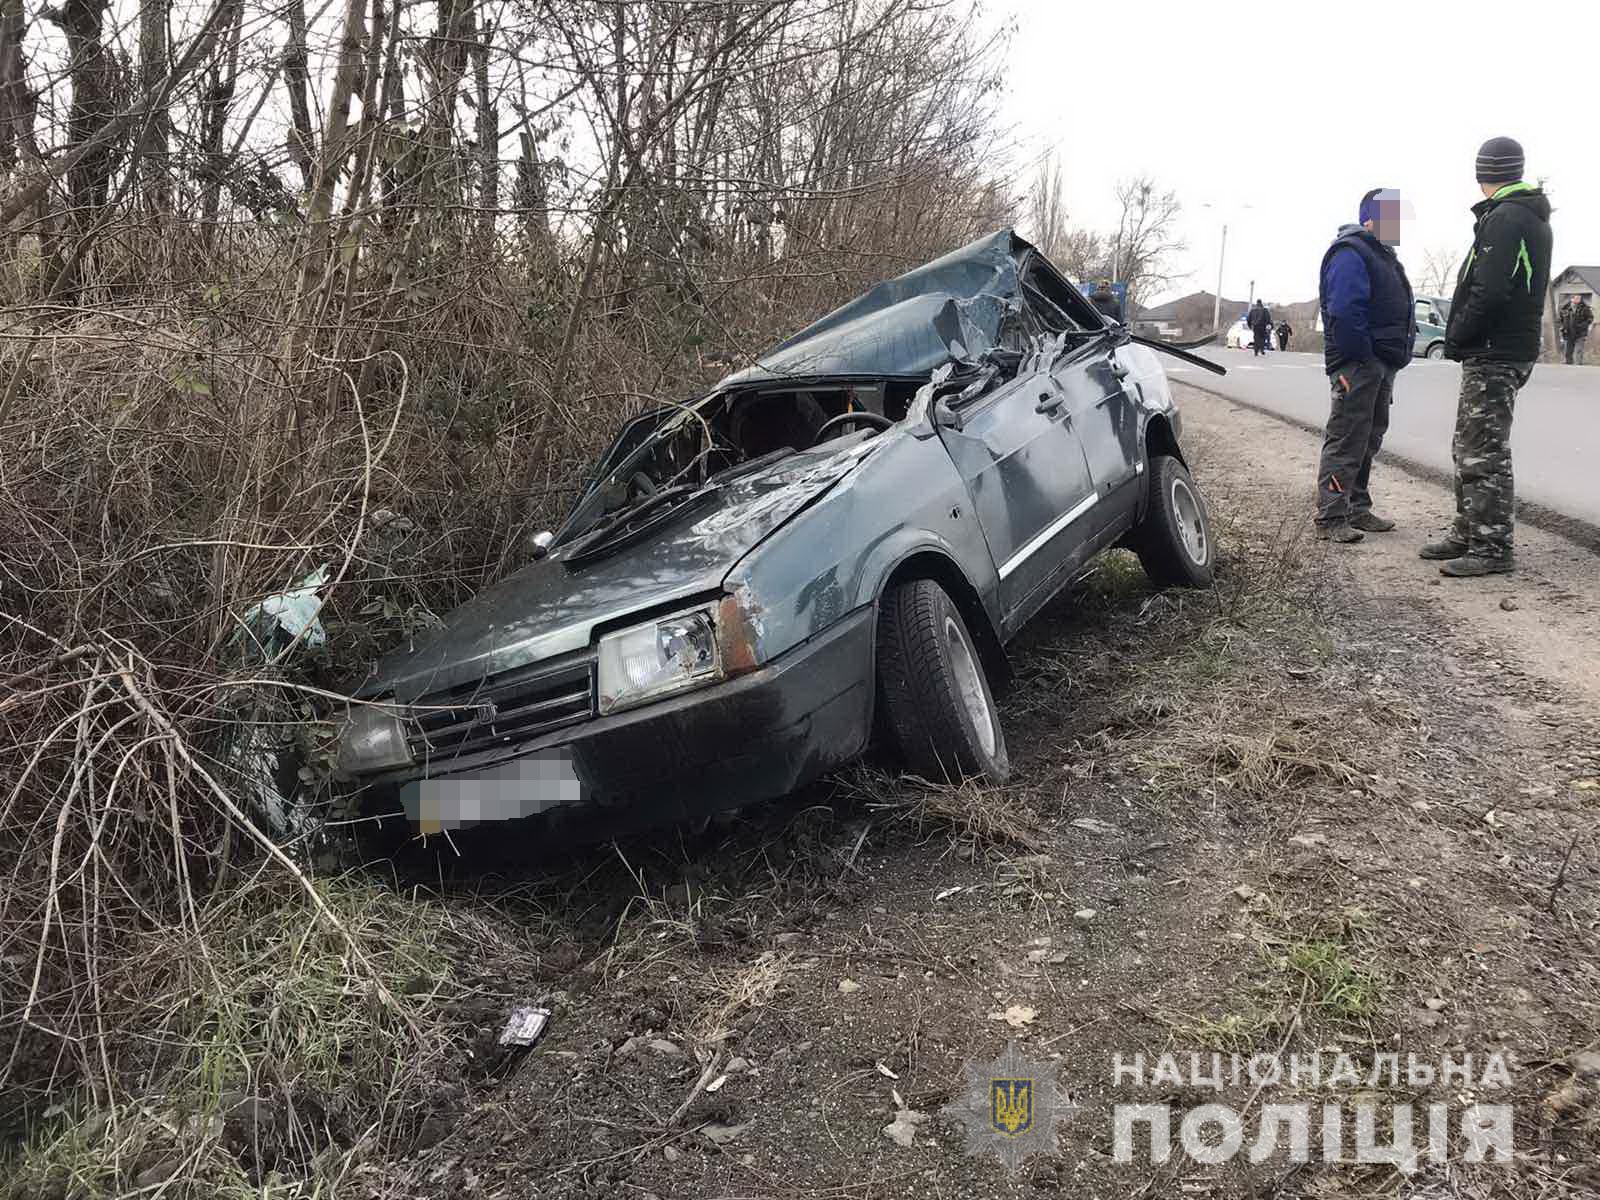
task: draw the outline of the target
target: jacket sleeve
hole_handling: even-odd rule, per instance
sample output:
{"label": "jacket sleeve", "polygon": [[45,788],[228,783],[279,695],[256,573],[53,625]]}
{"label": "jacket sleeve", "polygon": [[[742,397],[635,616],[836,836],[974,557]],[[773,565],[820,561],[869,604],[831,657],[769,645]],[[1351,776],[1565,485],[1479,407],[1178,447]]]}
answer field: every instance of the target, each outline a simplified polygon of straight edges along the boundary
{"label": "jacket sleeve", "polygon": [[1357,250],[1345,248],[1334,254],[1328,266],[1324,289],[1327,300],[1328,324],[1327,334],[1342,358],[1361,362],[1371,360],[1374,356],[1369,324],[1369,306],[1371,295],[1371,282],[1364,262]]}
{"label": "jacket sleeve", "polygon": [[1469,268],[1468,293],[1463,302],[1455,306],[1447,329],[1446,343],[1455,346],[1471,346],[1481,342],[1509,300],[1520,243],[1513,220],[1509,218],[1506,205],[1488,214],[1480,229],[1473,252],[1475,256]]}

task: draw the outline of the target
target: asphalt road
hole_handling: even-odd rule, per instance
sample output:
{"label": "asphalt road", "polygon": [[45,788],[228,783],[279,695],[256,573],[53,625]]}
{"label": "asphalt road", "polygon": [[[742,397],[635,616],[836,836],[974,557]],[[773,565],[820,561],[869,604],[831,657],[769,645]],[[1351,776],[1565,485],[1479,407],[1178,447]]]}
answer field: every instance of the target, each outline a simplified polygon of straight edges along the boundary
{"label": "asphalt road", "polygon": [[[1595,527],[1600,527],[1600,366],[1540,365],[1518,398],[1512,439],[1518,497]],[[1250,352],[1210,347],[1197,352],[1230,369],[1225,378],[1177,362],[1166,364],[1172,378],[1321,428],[1327,417],[1331,398],[1320,356],[1289,351],[1254,359]],[[1417,359],[1398,376],[1386,450],[1448,474],[1452,468],[1450,449],[1461,370],[1456,363]],[[1381,480],[1373,489],[1381,508]]]}

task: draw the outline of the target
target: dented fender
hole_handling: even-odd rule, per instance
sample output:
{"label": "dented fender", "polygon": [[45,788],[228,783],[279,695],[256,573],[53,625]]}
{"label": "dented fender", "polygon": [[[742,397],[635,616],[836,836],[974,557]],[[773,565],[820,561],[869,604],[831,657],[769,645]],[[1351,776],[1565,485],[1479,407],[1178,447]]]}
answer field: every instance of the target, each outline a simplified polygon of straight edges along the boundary
{"label": "dented fender", "polygon": [[754,548],[731,569],[723,588],[734,601],[760,661],[768,661],[824,631],[852,611],[877,602],[895,570],[914,555],[934,551],[950,561],[970,582],[994,628],[999,629],[998,576],[984,536],[972,510],[965,486],[939,439],[919,436],[915,425],[902,424],[874,438],[871,469],[845,475],[789,519],[784,537],[769,538]]}

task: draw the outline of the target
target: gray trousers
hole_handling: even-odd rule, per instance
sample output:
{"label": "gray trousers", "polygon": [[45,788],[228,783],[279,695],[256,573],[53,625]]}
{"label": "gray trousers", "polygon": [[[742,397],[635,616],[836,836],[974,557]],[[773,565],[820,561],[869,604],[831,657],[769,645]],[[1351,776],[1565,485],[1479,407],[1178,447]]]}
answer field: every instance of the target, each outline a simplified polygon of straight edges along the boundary
{"label": "gray trousers", "polygon": [[1323,525],[1337,524],[1373,507],[1369,488],[1372,463],[1388,430],[1396,369],[1374,360],[1358,364],[1346,364],[1330,374],[1332,401],[1319,465],[1316,524]]}
{"label": "gray trousers", "polygon": [[1565,338],[1565,348],[1564,361],[1568,364],[1583,366],[1587,336],[1583,337],[1569,336]]}

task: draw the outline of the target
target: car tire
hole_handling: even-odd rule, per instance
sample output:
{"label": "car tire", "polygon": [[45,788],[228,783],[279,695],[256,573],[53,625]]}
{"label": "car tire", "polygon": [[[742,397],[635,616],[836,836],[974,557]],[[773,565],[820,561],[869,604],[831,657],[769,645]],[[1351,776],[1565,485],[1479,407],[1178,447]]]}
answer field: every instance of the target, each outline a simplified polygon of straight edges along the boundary
{"label": "car tire", "polygon": [[885,595],[880,606],[877,663],[883,719],[905,769],[930,780],[955,782],[974,777],[1001,784],[1009,776],[1009,758],[996,706],[971,634],[955,603],[938,583],[928,578],[901,583]]}
{"label": "car tire", "polygon": [[1432,360],[1442,359],[1444,356],[1444,346],[1442,341],[1440,342],[1435,342],[1429,345],[1425,353],[1425,357]]}
{"label": "car tire", "polygon": [[1204,498],[1185,466],[1173,456],[1152,456],[1149,463],[1149,507],[1131,542],[1149,579],[1158,586],[1209,587],[1214,580],[1214,540]]}

